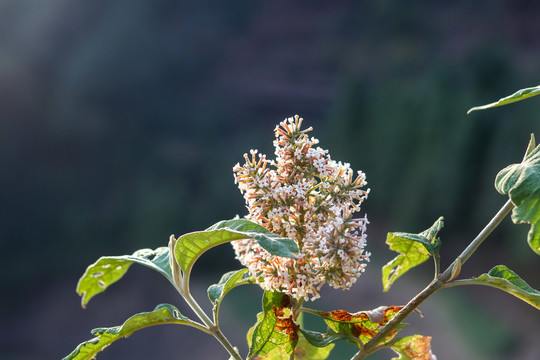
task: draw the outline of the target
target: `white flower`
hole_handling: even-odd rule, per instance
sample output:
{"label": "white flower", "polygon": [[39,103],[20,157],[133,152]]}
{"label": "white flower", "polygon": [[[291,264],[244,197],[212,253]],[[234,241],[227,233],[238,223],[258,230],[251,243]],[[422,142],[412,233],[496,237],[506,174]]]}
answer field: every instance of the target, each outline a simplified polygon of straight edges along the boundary
{"label": "white flower", "polygon": [[280,123],[275,129],[276,138],[274,142],[276,159],[271,161],[255,150],[250,151],[250,156],[244,155],[245,165],[236,164],[233,168],[235,181],[244,195],[249,212],[248,219],[264,226],[270,231],[293,240],[298,244],[299,250],[296,260],[271,255],[252,239],[232,242],[237,257],[243,265],[247,267],[263,289],[283,292],[298,298],[315,299],[319,297],[318,290],[326,283],[336,288],[348,289],[365,269],[370,254],[365,251],[367,218],[353,218],[353,213],[360,211],[360,205],[370,192],[361,188],[367,185],[364,172],[358,171],[357,176],[353,181],[353,172],[348,163],[337,162],[331,159],[326,149],[312,147],[320,141],[305,134],[313,129],[300,130],[303,119],[296,116]]}

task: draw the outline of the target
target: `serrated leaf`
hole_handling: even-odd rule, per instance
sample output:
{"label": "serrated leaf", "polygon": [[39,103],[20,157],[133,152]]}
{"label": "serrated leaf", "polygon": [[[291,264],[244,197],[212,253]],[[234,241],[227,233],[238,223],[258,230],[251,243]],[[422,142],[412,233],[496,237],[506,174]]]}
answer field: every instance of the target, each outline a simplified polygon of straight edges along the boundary
{"label": "serrated leaf", "polygon": [[248,332],[251,336],[248,342],[250,347],[248,357],[249,358],[255,355],[264,356],[277,347],[282,347],[287,354],[291,354],[298,340],[298,327],[292,319],[290,312],[290,298],[286,295],[282,293],[269,291],[265,291],[263,295],[263,312],[258,314],[257,319],[257,323]]}
{"label": "serrated leaf", "polygon": [[436,358],[433,354],[431,350],[431,337],[429,337],[418,335],[415,335],[403,338],[396,341],[394,341],[391,347],[399,356],[399,358],[394,358],[391,360],[436,360]]}
{"label": "serrated leaf", "polygon": [[495,187],[500,194],[508,195],[515,207],[512,211],[512,221],[517,224],[522,223],[529,223],[531,227],[528,233],[527,239],[530,246],[533,251],[540,255],[540,145],[529,153],[521,163],[517,164],[513,164],[500,171],[497,176],[495,182]]}
{"label": "serrated leaf", "polygon": [[536,308],[540,310],[540,292],[531,287],[514,272],[504,265],[497,265],[486,274],[483,274],[475,278],[467,280],[463,280],[463,284],[485,285],[497,288],[509,293],[526,302]]}
{"label": "serrated leaf", "polygon": [[540,84],[539,86],[522,89],[509,96],[502,98],[496,102],[491,103],[486,105],[474,107],[468,110],[467,114],[471,113],[472,111],[483,110],[500,106],[504,105],[523,100],[530,97],[535,96],[540,94]]}
{"label": "serrated leaf", "polygon": [[[342,336],[342,338],[336,340],[348,340],[354,345],[359,346],[358,341],[350,341],[351,338],[360,340],[362,344],[365,344],[374,337],[376,333],[380,331],[402,308],[401,306],[382,306],[370,311],[362,311],[355,313],[349,313],[343,310],[338,310],[330,312],[310,312],[323,317],[329,329],[326,336]],[[395,328],[397,329],[388,335],[385,341],[392,339],[398,331],[406,326],[406,324],[402,324]]]}
{"label": "serrated leaf", "polygon": [[[324,360],[328,358],[331,352],[335,345],[333,344],[326,345],[325,347],[319,347],[315,346],[304,337],[306,330],[301,330],[298,342],[294,350],[294,360]],[[265,356],[260,358],[266,360],[278,360],[289,359],[289,356],[284,349],[280,347],[276,347]]]}
{"label": "serrated leaf", "polygon": [[232,241],[251,238],[255,240],[265,249],[274,255],[292,258],[297,258],[293,253],[298,252],[298,245],[292,240],[284,238],[270,232],[262,226],[244,219],[234,219],[220,222],[203,231],[199,231],[186,234],[179,237],[176,243],[174,252],[177,263],[185,273],[189,274],[196,260],[206,251],[215,246]]}
{"label": "serrated leaf", "polygon": [[388,234],[386,242],[391,249],[399,253],[399,255],[384,266],[382,272],[383,291],[388,291],[391,285],[401,276],[412,268],[421,264],[429,259],[430,255],[439,257],[440,239],[436,237],[438,233],[442,228],[444,223],[441,216],[430,228],[418,234],[396,232]]}
{"label": "serrated leaf", "polygon": [[174,284],[169,262],[169,249],[166,247],[161,247],[154,250],[146,249],[142,249],[137,251],[131,255],[117,256],[106,256],[99,259],[93,264],[88,267],[83,275],[80,279],[77,286],[77,293],[82,297],[81,302],[83,309],[94,296],[106,290],[109,286],[122,278],[132,264],[136,263],[150,268],[158,272],[168,279],[170,282]]}
{"label": "serrated leaf", "polygon": [[211,285],[207,290],[208,296],[213,305],[213,311],[215,316],[217,316],[221,302],[226,294],[235,287],[240,285],[254,283],[255,281],[249,274],[247,269],[242,269],[240,270],[232,271],[227,273],[223,275],[219,282],[219,283]]}
{"label": "serrated leaf", "polygon": [[181,315],[177,308],[168,304],[160,304],[151,312],[145,312],[134,315],[124,322],[123,325],[109,328],[98,328],[91,331],[96,337],[79,345],[74,351],[62,360],[87,360],[94,359],[97,354],[108,346],[113,342],[122,338],[130,336],[133,332],[150,326],[166,324],[175,324],[190,325],[194,324],[191,320]]}

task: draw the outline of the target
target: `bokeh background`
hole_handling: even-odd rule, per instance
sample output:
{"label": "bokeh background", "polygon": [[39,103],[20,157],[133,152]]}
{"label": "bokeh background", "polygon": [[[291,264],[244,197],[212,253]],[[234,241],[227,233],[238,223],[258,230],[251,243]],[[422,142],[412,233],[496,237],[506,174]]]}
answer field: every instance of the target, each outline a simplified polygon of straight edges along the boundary
{"label": "bokeh background", "polygon": [[[233,181],[232,168],[251,147],[272,155],[273,128],[280,120],[298,113],[333,157],[366,172],[371,192],[363,207],[370,220],[368,246],[373,255],[368,270],[349,292],[328,290],[311,307],[323,309],[367,310],[382,304],[403,304],[426,285],[432,277],[432,263],[427,263],[399,280],[388,293],[382,293],[380,267],[395,256],[384,243],[388,231],[420,232],[444,215],[442,262],[447,267],[506,200],[492,188],[496,173],[510,163],[519,162],[532,132],[540,136],[540,98],[466,116],[467,108],[496,100],[521,88],[538,85],[540,77],[540,3],[534,0],[426,1],[169,1],[153,0],[81,1],[59,0],[1,0],[0,5],[0,247],[2,255],[0,345],[0,359],[60,359],[90,337],[91,328],[118,325],[134,313],[152,310],[157,303],[170,302],[188,316],[192,315],[163,277],[134,265],[125,277],[82,310],[75,288],[79,275],[100,256],[129,254],[138,249],[166,246],[169,235],[201,230],[218,221],[245,214],[244,202]],[[405,334],[419,333],[433,336],[433,349],[440,359],[532,360],[540,358],[540,315],[534,308],[495,289],[473,287],[443,290],[421,306],[424,317],[413,315]],[[111,345],[98,359],[228,359],[216,340],[189,327],[154,327]],[[504,262],[535,287],[540,289],[540,259],[529,250],[525,240],[528,227],[506,220],[463,269],[464,277],[480,274]],[[262,292],[254,285],[234,290],[223,303],[222,318],[226,335],[246,353],[245,333],[254,321]],[[193,291],[208,310],[205,289],[227,271],[239,268],[229,245],[210,250],[195,267]],[[339,344],[331,359],[347,359],[354,353],[351,345]],[[390,359],[391,352],[374,355],[373,359]],[[312,327],[322,326],[315,319],[307,319]]]}

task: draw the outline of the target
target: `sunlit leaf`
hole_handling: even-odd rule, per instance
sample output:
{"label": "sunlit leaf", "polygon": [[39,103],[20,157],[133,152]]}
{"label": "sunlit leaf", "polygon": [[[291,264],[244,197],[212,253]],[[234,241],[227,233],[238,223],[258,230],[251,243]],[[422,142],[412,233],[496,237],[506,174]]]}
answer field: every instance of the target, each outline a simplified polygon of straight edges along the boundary
{"label": "sunlit leaf", "polygon": [[137,250],[133,255],[117,256],[108,256],[102,257],[95,263],[89,266],[79,281],[77,287],[77,293],[82,296],[81,302],[83,307],[86,307],[91,298],[107,289],[112,284],[121,279],[128,270],[131,265],[135,263],[146,266],[158,272],[168,279],[170,282],[174,284],[169,262],[169,249],[166,247],[161,247],[154,250],[146,249]]}
{"label": "sunlit leaf", "polygon": [[[322,317],[328,326],[329,330],[326,334],[329,342],[334,342],[338,340],[347,340],[356,346],[360,345],[358,341],[350,341],[351,339],[358,339],[363,345],[374,337],[376,333],[380,331],[402,308],[401,306],[382,306],[370,311],[362,311],[355,313],[350,313],[343,310],[338,310],[330,312],[317,312],[309,311],[312,313]],[[398,331],[405,327],[405,324],[401,324],[396,329],[388,335],[385,341],[392,339]],[[319,341],[325,341],[324,337]],[[306,336],[308,340],[313,339]]]}
{"label": "sunlit leaf", "polygon": [[74,351],[62,360],[87,360],[94,359],[97,354],[108,346],[113,342],[122,338],[130,336],[133,332],[150,326],[166,324],[172,324],[193,325],[192,321],[182,315],[174,306],[167,304],[161,304],[156,307],[154,311],[140,313],[133,316],[126,320],[123,325],[109,328],[98,328],[91,331],[95,338],[80,344]]}
{"label": "sunlit leaf", "polygon": [[503,265],[498,265],[492,269],[487,273],[471,279],[461,281],[466,284],[486,285],[500,289],[515,296],[540,310],[540,292],[531,287],[513,271]]}
{"label": "sunlit leaf", "polygon": [[237,240],[250,238],[255,240],[265,249],[269,252],[274,255],[285,257],[296,258],[294,253],[299,251],[297,245],[293,240],[283,238],[270,232],[260,225],[244,219],[234,219],[232,220],[222,221],[203,231],[199,231],[186,234],[179,237],[176,243],[174,252],[176,260],[183,271],[189,274],[194,263],[204,252],[215,246],[225,243]]}
{"label": "sunlit leaf", "polygon": [[486,105],[474,107],[468,110],[467,114],[471,113],[472,111],[481,110],[492,108],[504,105],[523,100],[530,97],[535,96],[540,94],[540,84],[539,86],[522,89],[509,96],[502,98],[496,102],[491,103]]}
{"label": "sunlit leaf", "polygon": [[402,338],[394,342],[391,347],[398,355],[399,353],[399,358],[394,358],[391,360],[436,360],[436,358],[433,354],[431,350],[431,337],[429,337],[418,335],[415,335],[403,338]]}
{"label": "sunlit leaf", "polygon": [[223,275],[219,282],[219,283],[211,285],[207,290],[208,296],[213,305],[213,311],[216,316],[219,311],[220,304],[226,294],[235,287],[240,285],[254,283],[254,279],[249,274],[247,269],[242,269],[240,270],[232,271],[227,273]]}
{"label": "sunlit leaf", "polygon": [[269,291],[265,291],[263,297],[263,312],[258,314],[257,318],[257,322],[248,334],[251,335],[248,343],[250,347],[248,357],[249,358],[255,355],[264,356],[277,347],[283,347],[287,354],[291,354],[298,340],[298,326],[292,319],[290,308],[291,304],[288,296],[282,293]]}
{"label": "sunlit leaf", "polygon": [[[294,350],[294,360],[324,360],[328,358],[331,352],[335,345],[333,344],[326,345],[322,347],[313,346],[311,341],[306,340],[307,335],[305,330],[300,330],[299,339],[297,344]],[[266,360],[278,360],[289,359],[289,355],[284,348],[277,347],[272,350],[265,356],[260,358]],[[308,333],[314,333],[313,331]]]}
{"label": "sunlit leaf", "polygon": [[439,256],[440,240],[437,235],[444,225],[443,219],[441,216],[430,228],[418,234],[404,233],[400,232],[388,233],[386,242],[391,249],[399,253],[399,255],[384,266],[382,272],[382,279],[384,291],[388,291],[391,285],[401,276],[412,268],[421,264],[429,259],[430,255],[437,257]]}
{"label": "sunlit leaf", "polygon": [[[514,223],[528,223],[531,225],[527,239],[530,246],[533,251],[540,255],[540,144],[533,151],[528,150],[528,154],[521,163],[511,165],[500,171],[497,176],[495,182],[495,186],[498,192],[505,195],[508,195],[515,207],[512,211],[512,219]],[[534,143],[533,139],[530,143]]]}

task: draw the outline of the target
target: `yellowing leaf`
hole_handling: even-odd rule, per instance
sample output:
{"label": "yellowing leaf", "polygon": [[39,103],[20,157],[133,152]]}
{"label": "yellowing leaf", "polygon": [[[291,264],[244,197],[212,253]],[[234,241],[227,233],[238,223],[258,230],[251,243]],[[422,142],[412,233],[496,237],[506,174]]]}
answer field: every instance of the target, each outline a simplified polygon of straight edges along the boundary
{"label": "yellowing leaf", "polygon": [[257,323],[248,331],[248,343],[250,347],[248,357],[249,358],[255,355],[264,356],[268,354],[277,347],[282,347],[287,354],[291,354],[295,347],[298,340],[298,334],[299,326],[294,322],[290,313],[291,302],[289,296],[280,292],[265,291],[263,297],[263,312],[258,314],[257,319]]}
{"label": "yellowing leaf", "polygon": [[[313,345],[304,337],[303,332],[299,334],[299,339],[297,344],[294,350],[294,360],[324,360],[328,358],[335,344],[330,344],[323,347],[318,347]],[[266,355],[259,358],[266,360],[281,360],[290,358],[285,349],[281,347],[276,347]]]}
{"label": "yellowing leaf", "polygon": [[[362,311],[355,313],[350,313],[343,310],[337,310],[330,312],[311,312],[322,317],[323,317],[329,329],[328,333],[320,339],[313,337],[313,343],[310,337],[305,336],[312,344],[317,345],[316,339],[322,345],[339,340],[349,340],[353,339],[357,341],[348,341],[358,346],[358,338],[363,345],[373,338],[402,308],[401,306],[382,306],[370,311]],[[394,337],[398,330],[401,330],[405,325],[398,327],[388,335],[386,341]]]}
{"label": "yellowing leaf", "polygon": [[444,224],[442,216],[428,229],[418,234],[414,234],[397,232],[388,234],[386,242],[391,249],[399,253],[399,255],[384,266],[382,272],[383,291],[388,291],[391,285],[401,276],[412,268],[421,264],[429,259],[430,255],[438,257],[438,253],[440,245],[440,241],[436,236]]}
{"label": "yellowing leaf", "polygon": [[397,340],[399,341],[394,342],[391,348],[400,355],[399,358],[394,358],[391,360],[437,360],[436,356],[432,354],[430,342],[431,342],[431,337],[429,337],[418,335],[414,335]]}

